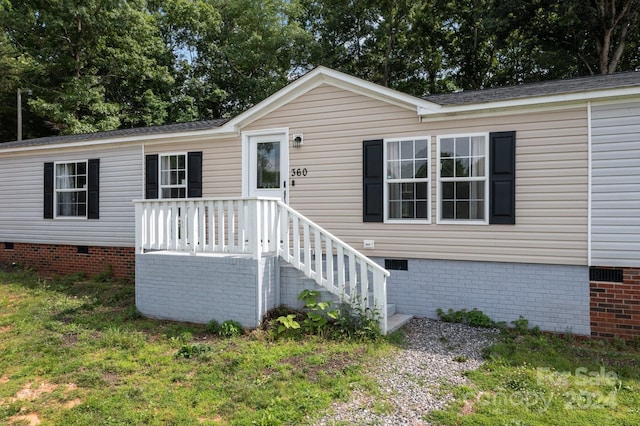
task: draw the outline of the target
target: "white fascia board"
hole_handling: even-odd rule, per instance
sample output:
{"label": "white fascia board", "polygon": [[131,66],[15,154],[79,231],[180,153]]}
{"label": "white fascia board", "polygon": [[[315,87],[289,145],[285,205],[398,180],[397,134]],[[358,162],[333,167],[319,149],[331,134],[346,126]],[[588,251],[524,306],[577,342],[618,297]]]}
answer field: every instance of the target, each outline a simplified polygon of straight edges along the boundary
{"label": "white fascia board", "polygon": [[324,84],[344,89],[391,104],[415,111],[422,109],[426,111],[439,111],[441,106],[410,95],[399,92],[326,67],[319,66],[243,113],[228,122],[225,126],[231,126],[235,128],[241,128],[261,118],[298,97]]}
{"label": "white fascia board", "polygon": [[624,87],[624,88],[600,90],[596,90],[574,93],[522,98],[502,101],[474,103],[472,104],[443,106],[438,110],[432,110],[419,107],[418,112],[419,116],[426,118],[433,116],[452,114],[463,115],[492,110],[511,109],[511,110],[528,108],[545,105],[579,103],[601,99],[606,99],[635,96],[640,95],[640,87]]}
{"label": "white fascia board", "polygon": [[233,136],[237,136],[238,132],[234,129],[228,128],[225,124],[219,128],[195,131],[158,133],[142,135],[134,135],[110,138],[80,141],[75,141],[63,143],[55,143],[39,145],[8,148],[4,149],[0,143],[0,154],[4,153],[23,152],[39,150],[56,149],[75,148],[114,144],[135,144],[148,142],[155,143],[165,143],[171,139],[183,139],[187,138],[191,141],[208,138],[219,138]]}

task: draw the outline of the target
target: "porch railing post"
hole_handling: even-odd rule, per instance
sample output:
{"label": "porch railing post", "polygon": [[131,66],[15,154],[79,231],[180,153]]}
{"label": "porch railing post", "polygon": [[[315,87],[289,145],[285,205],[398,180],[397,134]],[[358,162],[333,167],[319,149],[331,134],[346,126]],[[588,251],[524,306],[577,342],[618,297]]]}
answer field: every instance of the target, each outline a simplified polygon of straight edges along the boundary
{"label": "porch railing post", "polygon": [[143,225],[143,221],[142,217],[143,207],[142,202],[136,202],[135,205],[135,246],[136,252],[143,253],[142,239]]}
{"label": "porch railing post", "polygon": [[257,199],[251,200],[252,209],[250,209],[252,217],[252,228],[253,250],[253,257],[255,260],[259,260],[261,256],[261,251],[262,247],[261,240],[262,235],[261,224],[261,202]]}

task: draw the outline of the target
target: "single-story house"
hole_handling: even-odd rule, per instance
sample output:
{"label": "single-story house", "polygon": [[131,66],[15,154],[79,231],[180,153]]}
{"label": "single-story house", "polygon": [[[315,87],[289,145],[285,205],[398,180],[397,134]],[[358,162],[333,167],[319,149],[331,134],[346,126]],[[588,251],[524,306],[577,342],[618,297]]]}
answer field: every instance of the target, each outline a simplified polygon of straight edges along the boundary
{"label": "single-story house", "polygon": [[521,316],[544,330],[605,337],[640,337],[640,71],[579,78],[418,98],[396,91],[320,66],[235,118],[9,142],[0,145],[0,263],[20,263],[48,273],[101,272],[108,264],[117,276],[136,276],[137,307],[146,315],[194,321],[234,319],[255,327],[266,310],[280,304],[296,304],[295,296],[303,287],[318,285],[351,301],[361,300],[384,317],[383,327],[390,330],[393,315],[436,317],[436,309],[479,309],[497,321],[511,322]]}

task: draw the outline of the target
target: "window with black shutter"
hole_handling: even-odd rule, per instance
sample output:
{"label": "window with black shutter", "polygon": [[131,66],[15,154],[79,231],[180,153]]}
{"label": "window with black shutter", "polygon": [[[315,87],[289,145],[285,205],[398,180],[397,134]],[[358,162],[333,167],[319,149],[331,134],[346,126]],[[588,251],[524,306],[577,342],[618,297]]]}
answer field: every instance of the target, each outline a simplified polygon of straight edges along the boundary
{"label": "window with black shutter", "polygon": [[147,155],[145,159],[145,197],[148,199],[158,199],[195,198],[202,197],[202,152],[198,152],[159,154],[155,154]]}
{"label": "window with black shutter", "polygon": [[383,201],[383,140],[371,140],[363,142],[363,222],[383,222]]}
{"label": "window with black shutter", "polygon": [[508,132],[498,132],[490,134],[490,184],[489,193],[490,205],[489,224],[515,224],[515,155],[516,131],[510,131]]}

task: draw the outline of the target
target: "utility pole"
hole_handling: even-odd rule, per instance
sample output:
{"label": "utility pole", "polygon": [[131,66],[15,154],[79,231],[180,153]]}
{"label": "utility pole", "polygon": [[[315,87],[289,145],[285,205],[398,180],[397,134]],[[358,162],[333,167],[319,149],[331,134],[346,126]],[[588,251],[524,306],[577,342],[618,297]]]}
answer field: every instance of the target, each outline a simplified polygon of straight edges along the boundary
{"label": "utility pole", "polygon": [[17,90],[17,141],[21,141],[22,139],[22,107],[21,90],[19,87]]}

